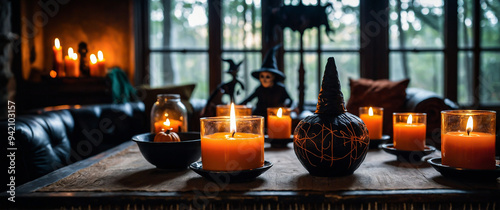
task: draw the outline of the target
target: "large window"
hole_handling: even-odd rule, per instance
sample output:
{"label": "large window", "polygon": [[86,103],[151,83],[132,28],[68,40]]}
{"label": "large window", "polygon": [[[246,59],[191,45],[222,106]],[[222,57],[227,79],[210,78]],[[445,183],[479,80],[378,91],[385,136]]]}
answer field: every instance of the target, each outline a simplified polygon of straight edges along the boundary
{"label": "large window", "polygon": [[[247,97],[260,84],[250,73],[261,66],[264,49],[269,49],[270,45],[262,36],[268,22],[263,19],[266,12],[280,5],[297,5],[301,3],[307,6],[333,4],[328,10],[328,22],[334,33],[329,36],[325,33],[325,26],[305,30],[301,38],[300,32],[285,28],[278,34],[283,43],[283,49],[278,55],[278,59],[287,78],[284,82],[294,102],[299,102],[299,67],[302,60],[304,65],[304,99],[306,103],[315,103],[327,57],[334,56],[338,66],[345,99],[350,98],[348,78],[358,78],[362,76],[395,80],[410,78],[410,86],[426,89],[453,100],[464,106],[500,104],[500,29],[498,21],[500,14],[500,2],[496,0],[460,0],[456,1],[436,0],[375,0],[371,1],[349,0],[286,0],[278,1],[256,0],[149,0],[148,17],[149,31],[147,49],[149,68],[145,67],[149,80],[144,82],[154,86],[193,83],[197,84],[193,98],[207,99],[211,91],[218,83],[230,81],[231,77],[225,73],[228,67],[226,63],[214,58],[232,59],[236,62],[243,61],[238,76],[246,86],[236,98],[237,102]],[[373,39],[371,44],[386,43],[386,47],[379,50],[367,50],[359,43],[363,34],[370,34],[370,19],[364,20],[360,15],[371,16],[372,6],[387,5],[389,11],[385,17],[388,24],[379,23],[379,31],[387,31],[387,36],[383,35]],[[382,62],[381,69],[375,70],[375,74],[368,73],[373,66],[366,66],[366,59],[378,58],[376,54],[385,54],[388,59]],[[359,13],[366,10],[366,14]]]}
{"label": "large window", "polygon": [[209,80],[208,57],[208,31],[207,0],[192,0],[188,1],[180,0],[150,0],[149,9],[149,78],[149,83],[153,87],[192,83],[196,83],[196,89],[192,96],[195,98],[208,98],[208,84]]}
{"label": "large window", "polygon": [[430,90],[444,96],[443,88],[444,81],[443,77],[444,69],[444,36],[443,32],[444,16],[444,4],[443,0],[434,0],[430,1],[418,0],[414,1],[394,0],[389,0],[390,9],[389,16],[389,36],[390,56],[389,58],[390,80],[400,80],[406,78],[410,78],[410,87],[416,87]]}

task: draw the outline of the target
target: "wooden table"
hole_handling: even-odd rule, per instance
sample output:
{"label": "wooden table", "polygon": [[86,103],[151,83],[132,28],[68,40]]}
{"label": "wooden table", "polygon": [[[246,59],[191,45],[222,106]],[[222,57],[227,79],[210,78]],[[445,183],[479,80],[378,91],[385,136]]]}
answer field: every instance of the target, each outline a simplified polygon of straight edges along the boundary
{"label": "wooden table", "polygon": [[[18,208],[63,208],[146,209],[201,209],[316,209],[320,208],[353,209],[471,209],[500,209],[500,179],[487,181],[455,180],[443,177],[425,161],[414,164],[398,162],[395,157],[379,149],[369,150],[365,160],[358,170],[352,175],[344,177],[327,178],[310,176],[296,158],[291,143],[288,148],[277,149],[266,147],[265,158],[275,165],[253,181],[241,183],[217,183],[209,181],[190,170],[172,172],[157,169],[143,158],[134,142],[126,142],[106,152],[68,166],[16,188],[16,202],[13,206],[3,194],[1,206],[10,206]],[[441,153],[435,152],[429,157],[439,157]]]}

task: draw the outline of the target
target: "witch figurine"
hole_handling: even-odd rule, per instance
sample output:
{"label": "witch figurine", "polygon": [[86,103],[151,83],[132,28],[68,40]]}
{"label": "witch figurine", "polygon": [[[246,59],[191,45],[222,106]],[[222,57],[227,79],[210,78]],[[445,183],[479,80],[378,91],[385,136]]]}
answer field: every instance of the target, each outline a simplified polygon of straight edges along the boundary
{"label": "witch figurine", "polygon": [[[202,116],[215,116],[215,110],[216,104],[213,103],[213,101],[217,96],[222,97],[221,95],[229,95],[230,99],[230,103],[235,101],[235,93],[236,85],[240,85],[242,90],[245,89],[244,85],[237,77],[238,72],[239,70],[239,66],[244,62],[242,61],[237,64],[231,59],[221,59],[229,64],[229,69],[225,73],[232,75],[232,80],[226,83],[219,84],[216,89],[210,96],[205,107],[202,111]],[[236,95],[238,95],[240,91],[236,91]]]}
{"label": "witch figurine", "polygon": [[281,47],[281,43],[269,50],[265,57],[261,68],[252,72],[251,75],[255,78],[259,80],[261,84],[249,97],[244,100],[241,104],[245,105],[257,97],[257,103],[252,113],[254,115],[267,116],[267,107],[290,107],[293,101],[286,90],[285,86],[282,82],[285,78],[284,73],[278,70],[275,56],[275,52]]}

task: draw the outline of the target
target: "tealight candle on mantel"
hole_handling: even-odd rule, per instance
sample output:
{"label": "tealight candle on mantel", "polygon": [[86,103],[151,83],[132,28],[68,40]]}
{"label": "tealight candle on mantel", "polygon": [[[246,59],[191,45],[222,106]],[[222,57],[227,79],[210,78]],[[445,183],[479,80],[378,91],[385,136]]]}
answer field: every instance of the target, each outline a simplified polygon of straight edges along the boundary
{"label": "tealight candle on mantel", "polygon": [[394,147],[399,150],[412,151],[421,151],[425,150],[426,126],[426,113],[393,113],[393,135]]}
{"label": "tealight candle on mantel", "polygon": [[98,51],[97,56],[98,59],[97,62],[98,75],[102,77],[105,77],[107,72],[106,73],[105,60],[103,54],[103,52],[102,51]]}
{"label": "tealight candle on mantel", "polygon": [[79,63],[77,62],[78,58],[78,56],[76,52],[75,54],[73,48],[70,47],[68,50],[68,54],[65,58],[66,76],[71,77],[79,77],[80,73],[79,67]]}
{"label": "tealight candle on mantel", "polygon": [[267,129],[268,137],[271,139],[286,139],[291,138],[291,127],[292,121],[290,116],[291,110],[290,108],[282,107],[269,107],[271,108],[267,108]]}
{"label": "tealight candle on mantel", "polygon": [[458,168],[491,170],[496,168],[495,161],[496,112],[492,111],[468,110],[450,110],[448,111],[442,111],[441,114],[442,164],[445,165]]}
{"label": "tealight candle on mantel", "polygon": [[219,171],[232,171],[252,169],[258,168],[264,166],[264,118],[261,116],[245,116],[237,118],[232,104],[229,118],[228,116],[200,118],[201,128],[201,142],[202,166],[204,170]]}
{"label": "tealight candle on mantel", "polygon": [[369,138],[372,139],[382,139],[383,113],[383,108],[377,107],[360,107],[359,110],[360,117],[363,121],[367,127],[369,132]]}
{"label": "tealight candle on mantel", "polygon": [[97,58],[95,54],[91,54],[90,57],[90,65],[89,63],[90,76],[95,77],[97,77],[101,76],[99,74],[98,66],[97,62],[98,62]]}
{"label": "tealight candle on mantel", "polygon": [[[60,44],[60,42],[58,38],[55,38],[54,42],[53,51],[53,69],[57,74],[59,77],[64,77],[65,75],[63,59],[63,55],[62,48]],[[53,75],[54,74],[51,74],[51,78]]]}

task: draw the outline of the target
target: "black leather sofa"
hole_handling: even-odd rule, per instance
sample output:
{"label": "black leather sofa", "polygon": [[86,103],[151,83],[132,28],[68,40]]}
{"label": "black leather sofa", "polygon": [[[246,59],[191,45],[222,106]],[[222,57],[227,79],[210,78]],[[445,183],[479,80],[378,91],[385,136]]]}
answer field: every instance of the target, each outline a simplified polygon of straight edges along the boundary
{"label": "black leather sofa", "polygon": [[[14,163],[15,173],[7,175],[13,175],[17,186],[37,178],[62,167],[97,154],[121,143],[130,140],[133,135],[149,131],[144,105],[142,102],[131,102],[122,104],[111,104],[91,105],[55,111],[41,111],[37,114],[30,114],[15,117],[14,145],[8,145],[8,127],[12,127],[7,120],[2,120],[0,124],[2,140],[7,141],[2,151],[7,152],[2,157],[2,165],[4,170]],[[7,155],[14,151],[14,162]],[[17,150],[8,150],[14,148]]]}

